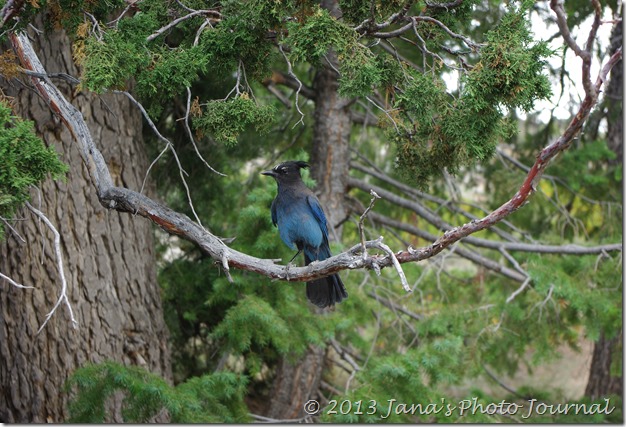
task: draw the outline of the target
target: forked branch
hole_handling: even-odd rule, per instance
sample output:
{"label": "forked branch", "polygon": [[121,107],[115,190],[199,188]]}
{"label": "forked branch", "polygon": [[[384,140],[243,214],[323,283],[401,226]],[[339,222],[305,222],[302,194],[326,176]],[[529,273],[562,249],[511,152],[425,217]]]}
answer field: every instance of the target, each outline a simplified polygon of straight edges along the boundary
{"label": "forked branch", "polygon": [[54,235],[54,246],[57,264],[57,268],[61,285],[61,291],[56,303],[48,314],[37,332],[38,335],[56,311],[59,306],[64,302],[68,310],[73,327],[75,328],[79,325],[74,316],[72,308],[67,295],[67,283],[64,272],[62,255],[60,234],[44,213],[32,206],[30,203],[26,202],[26,207],[45,223]]}

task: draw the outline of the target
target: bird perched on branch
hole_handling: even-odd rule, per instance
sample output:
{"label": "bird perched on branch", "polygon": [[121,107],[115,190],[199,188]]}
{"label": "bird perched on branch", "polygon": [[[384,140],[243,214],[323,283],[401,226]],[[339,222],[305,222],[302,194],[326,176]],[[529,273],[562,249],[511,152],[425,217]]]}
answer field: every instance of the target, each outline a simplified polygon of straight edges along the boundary
{"label": "bird perched on branch", "polygon": [[[326,217],[318,199],[314,194],[302,181],[300,169],[310,167],[305,161],[288,161],[278,165],[271,170],[263,171],[262,175],[271,176],[276,180],[278,188],[277,196],[273,201],[271,207],[271,215],[273,224],[278,227],[279,234],[284,243],[291,248],[298,251],[290,262],[302,252],[304,253],[305,265],[318,261],[324,260],[332,256],[329,248],[327,224]],[[321,308],[332,306],[344,300],[348,295],[338,274],[306,282],[306,294],[309,301]]]}

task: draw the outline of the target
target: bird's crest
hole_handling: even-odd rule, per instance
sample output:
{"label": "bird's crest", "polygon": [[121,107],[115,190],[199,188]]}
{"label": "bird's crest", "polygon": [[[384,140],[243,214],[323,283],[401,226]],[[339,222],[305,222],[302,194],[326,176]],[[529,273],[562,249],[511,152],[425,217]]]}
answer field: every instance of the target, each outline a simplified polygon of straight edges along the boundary
{"label": "bird's crest", "polygon": [[308,163],[304,161],[286,161],[274,167],[273,169],[275,172],[283,174],[288,172],[290,170],[294,170],[299,172],[300,169],[306,168],[310,167]]}
{"label": "bird's crest", "polygon": [[294,166],[300,169],[306,168],[310,167],[308,163],[304,161],[287,161],[275,166],[274,170],[278,172],[283,171],[294,168]]}
{"label": "bird's crest", "polygon": [[295,163],[298,167],[302,169],[303,168],[309,168],[309,164],[307,162],[303,161],[295,161]]}

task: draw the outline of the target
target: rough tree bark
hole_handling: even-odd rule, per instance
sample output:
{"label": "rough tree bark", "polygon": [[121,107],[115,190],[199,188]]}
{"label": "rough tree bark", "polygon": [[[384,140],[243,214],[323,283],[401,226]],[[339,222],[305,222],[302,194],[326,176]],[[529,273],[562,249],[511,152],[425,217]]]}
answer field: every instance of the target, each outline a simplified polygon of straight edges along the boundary
{"label": "rough tree bark", "polygon": [[[592,359],[589,378],[585,391],[585,396],[594,399],[602,399],[607,397],[611,394],[615,394],[623,397],[623,381],[622,376],[615,376],[611,374],[611,367],[614,362],[615,357],[619,357],[623,352],[623,333],[621,330],[619,334],[611,339],[607,339],[603,332],[601,336],[594,344],[593,354]],[[617,362],[621,365],[621,360]]]}
{"label": "rough tree bark", "polygon": [[[339,85],[338,63],[335,53],[331,51],[326,56],[327,63],[320,67],[316,74],[314,81],[315,101],[315,121],[311,153],[312,175],[317,183],[317,190],[318,196],[328,216],[330,238],[340,241],[341,231],[341,225],[344,221],[348,211],[345,201],[345,196],[348,189],[349,165],[349,143],[352,124],[350,114],[350,100],[339,97],[338,90]],[[336,0],[324,0],[321,6],[329,10],[332,16],[340,17],[341,13]]]}
{"label": "rough tree bark", "polygon": [[[349,167],[349,141],[351,126],[348,101],[340,98],[337,92],[338,86],[338,75],[331,67],[325,66],[317,72],[314,83],[316,92],[315,123],[311,156],[312,176],[317,181],[317,192],[321,202],[325,208],[328,218],[330,239],[338,240],[341,233],[341,225],[344,221],[347,214],[347,208],[345,202],[345,196],[348,187]],[[335,56],[332,52],[326,56],[335,63]]]}
{"label": "rough tree bark", "polygon": [[[36,332],[57,300],[61,288],[50,231],[26,209],[20,215],[24,220],[15,222],[15,228],[27,242],[22,242],[9,231],[0,246],[0,271],[24,285],[32,285],[36,289],[17,289],[6,282],[0,283],[0,420],[6,422],[63,422],[67,415],[67,393],[63,393],[63,385],[70,374],[84,363],[111,360],[144,367],[167,378],[171,377],[170,356],[157,281],[153,237],[149,221],[139,221],[127,214],[103,209],[89,180],[89,175],[69,133],[34,91],[0,79],[0,86],[5,93],[15,97],[20,115],[35,122],[37,131],[48,145],[53,145],[70,168],[67,182],[45,182],[40,192],[33,192],[32,204],[46,214],[60,233],[65,272],[68,283],[68,295],[79,329],[73,329],[66,309],[62,304],[40,334]],[[141,118],[125,96],[97,96],[74,92],[74,88],[60,83],[61,88],[83,114],[96,141],[115,176],[116,184],[139,189],[148,163],[141,136]],[[78,75],[72,60],[69,38],[63,33],[57,31],[43,35],[30,34],[48,72],[63,72]]]}
{"label": "rough tree bark", "polygon": [[294,363],[289,362],[288,358],[282,357],[277,367],[277,373],[272,386],[271,401],[265,416],[274,419],[297,419],[305,416],[304,405],[309,399],[315,399],[319,401],[318,392],[323,368],[325,351],[321,347],[310,346],[308,352],[300,359]]}

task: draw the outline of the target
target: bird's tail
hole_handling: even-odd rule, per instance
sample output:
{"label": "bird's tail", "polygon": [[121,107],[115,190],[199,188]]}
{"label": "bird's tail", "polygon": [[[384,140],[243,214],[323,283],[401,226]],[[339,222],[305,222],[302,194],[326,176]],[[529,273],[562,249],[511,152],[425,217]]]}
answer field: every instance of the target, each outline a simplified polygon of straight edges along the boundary
{"label": "bird's tail", "polygon": [[[310,281],[306,283],[306,295],[309,301],[315,305],[321,308],[332,306],[336,303],[339,303],[348,297],[346,289],[338,274],[334,274],[323,278]],[[304,252],[305,264],[307,265],[316,259],[305,251]],[[318,254],[319,261],[330,257],[330,250],[328,253],[325,257],[322,257],[326,254]]]}
{"label": "bird's tail", "polygon": [[348,297],[347,291],[338,275],[335,274],[330,276],[312,281],[306,282],[306,294],[309,301],[317,306],[322,308],[332,306],[336,303],[339,303]]}

